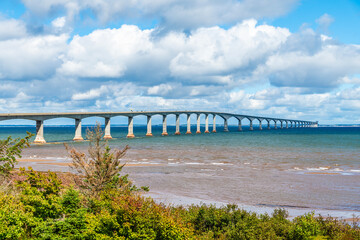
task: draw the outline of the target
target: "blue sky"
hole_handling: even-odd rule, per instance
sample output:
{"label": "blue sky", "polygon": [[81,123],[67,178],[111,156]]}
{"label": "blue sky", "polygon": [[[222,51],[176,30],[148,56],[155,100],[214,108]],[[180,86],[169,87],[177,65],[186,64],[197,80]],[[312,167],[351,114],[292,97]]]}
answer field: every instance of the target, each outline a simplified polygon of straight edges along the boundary
{"label": "blue sky", "polygon": [[1,0],[0,5],[0,113],[23,112],[117,111],[142,110],[176,110],[185,109],[223,111],[265,116],[311,120],[318,120],[322,123],[360,123],[360,27],[360,2],[353,0],[241,0],[173,0],[169,1],[151,0],[118,1],[114,0]]}

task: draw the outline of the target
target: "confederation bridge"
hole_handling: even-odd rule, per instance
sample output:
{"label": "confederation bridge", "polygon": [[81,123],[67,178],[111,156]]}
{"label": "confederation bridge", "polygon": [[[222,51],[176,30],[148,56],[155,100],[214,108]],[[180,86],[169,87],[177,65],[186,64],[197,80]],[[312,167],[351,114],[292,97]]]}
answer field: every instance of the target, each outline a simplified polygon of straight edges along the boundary
{"label": "confederation bridge", "polygon": [[187,116],[187,130],[186,134],[191,134],[191,128],[190,119],[191,115],[196,115],[197,127],[196,134],[201,134],[200,123],[200,116],[205,115],[205,129],[204,133],[210,133],[209,128],[209,116],[213,116],[212,132],[216,133],[216,115],[224,120],[223,128],[224,127],[223,131],[228,132],[228,121],[230,118],[234,118],[238,120],[238,130],[242,132],[242,119],[249,119],[249,130],[253,130],[253,121],[257,120],[259,124],[259,130],[263,130],[262,121],[267,122],[267,129],[270,129],[270,123],[273,122],[273,128],[276,130],[279,122],[281,129],[285,128],[318,127],[318,122],[299,120],[273,118],[269,117],[254,116],[228,113],[204,111],[147,111],[133,112],[90,112],[68,113],[20,113],[0,114],[0,121],[4,120],[21,119],[32,120],[36,121],[36,135],[34,143],[46,143],[44,136],[44,121],[47,120],[57,118],[68,118],[75,119],[75,134],[74,141],[82,141],[83,139],[81,131],[81,120],[90,117],[101,117],[105,118],[105,131],[104,139],[111,139],[110,120],[112,117],[123,116],[128,118],[128,138],[134,138],[135,136],[133,132],[133,118],[140,115],[147,116],[147,131],[146,136],[152,136],[152,129],[151,118],[155,115],[161,115],[163,118],[163,130],[162,135],[167,137],[167,122],[166,120],[168,115],[175,115],[176,119],[176,128],[175,135],[180,135],[180,115],[183,114]]}

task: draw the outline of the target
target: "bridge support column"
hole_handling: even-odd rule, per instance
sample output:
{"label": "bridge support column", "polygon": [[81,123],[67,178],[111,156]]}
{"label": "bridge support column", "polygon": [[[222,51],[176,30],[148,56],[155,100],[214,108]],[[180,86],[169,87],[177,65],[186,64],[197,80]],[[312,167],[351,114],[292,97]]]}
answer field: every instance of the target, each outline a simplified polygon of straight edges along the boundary
{"label": "bridge support column", "polygon": [[216,115],[213,115],[213,128],[212,132],[215,133],[216,133]]}
{"label": "bridge support column", "polygon": [[133,116],[129,116],[128,119],[128,133],[127,138],[134,138],[135,136],[133,132]]}
{"label": "bridge support column", "polygon": [[249,130],[252,131],[253,131],[253,122],[252,121],[254,120],[250,120]]}
{"label": "bridge support column", "polygon": [[191,134],[191,130],[190,119],[190,114],[188,114],[187,117],[187,130],[186,134]]}
{"label": "bridge support column", "polygon": [[201,133],[200,128],[200,114],[198,114],[197,117],[197,129],[196,134],[200,134]]}
{"label": "bridge support column", "polygon": [[277,123],[278,122],[274,121],[274,129],[277,129]]}
{"label": "bridge support column", "polygon": [[167,115],[163,115],[163,129],[162,136],[168,136],[167,129],[167,122],[166,121]]}
{"label": "bridge support column", "polygon": [[36,139],[35,137],[34,143],[39,143],[41,144],[46,143],[46,142],[43,135],[44,131],[43,133],[43,121],[41,120],[36,120]]}
{"label": "bridge support column", "polygon": [[205,115],[205,132],[203,133],[209,133],[209,123],[208,125],[209,116],[207,115]]}
{"label": "bridge support column", "polygon": [[286,127],[288,130],[288,121],[286,121]]}
{"label": "bridge support column", "polygon": [[283,121],[281,121],[280,124],[280,128],[283,129]]}
{"label": "bridge support column", "polygon": [[262,130],[262,121],[259,121],[259,130]]}
{"label": "bridge support column", "polygon": [[180,135],[180,115],[176,115],[176,128],[175,135]]}
{"label": "bridge support column", "polygon": [[242,131],[242,123],[240,119],[238,119],[238,131]]}
{"label": "bridge support column", "polygon": [[224,120],[224,132],[228,132],[229,131],[228,128],[228,122],[226,118]]}
{"label": "bridge support column", "polygon": [[150,137],[153,136],[152,131],[152,118],[149,114],[147,117],[147,131],[146,136]]}
{"label": "bridge support column", "polygon": [[267,120],[267,129],[270,130],[271,129],[270,126],[270,120]]}
{"label": "bridge support column", "polygon": [[75,119],[75,135],[73,139],[73,141],[83,141],[83,139],[81,129],[82,125],[81,127],[81,119]]}
{"label": "bridge support column", "polygon": [[110,126],[110,118],[105,118],[105,134],[103,138],[106,139],[112,139],[110,128],[111,124]]}

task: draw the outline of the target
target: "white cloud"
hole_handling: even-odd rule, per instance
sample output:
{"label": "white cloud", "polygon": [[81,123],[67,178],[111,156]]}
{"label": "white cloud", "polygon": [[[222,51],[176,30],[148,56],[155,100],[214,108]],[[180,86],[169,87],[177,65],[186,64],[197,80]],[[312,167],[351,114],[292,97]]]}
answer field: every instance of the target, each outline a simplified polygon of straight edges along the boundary
{"label": "white cloud", "polygon": [[65,26],[66,22],[66,18],[64,17],[60,17],[58,18],[57,18],[51,22],[53,26],[53,27],[58,28],[63,28]]}
{"label": "white cloud", "polygon": [[96,17],[101,23],[105,23],[115,19],[147,21],[154,19],[160,22],[161,26],[171,29],[193,29],[202,26],[210,26],[226,24],[232,24],[248,18],[255,18],[260,19],[266,17],[274,17],[284,15],[293,8],[298,2],[298,0],[244,0],[240,1],[234,0],[135,0],[128,1],[108,0],[23,0],[23,2],[30,12],[36,16],[50,16],[55,13],[65,10],[67,14],[68,21],[72,21],[81,11],[90,10],[94,13]]}
{"label": "white cloud", "polygon": [[88,100],[98,98],[103,94],[107,92],[108,92],[108,88],[105,86],[101,86],[101,87],[96,89],[92,89],[84,93],[77,93],[72,96],[72,100]]}
{"label": "white cloud", "polygon": [[25,37],[27,34],[26,26],[25,23],[20,20],[12,19],[2,19],[0,16],[0,41],[2,41],[17,38]]}
{"label": "white cloud", "polygon": [[237,81],[243,82],[243,78],[248,76],[255,68],[277,50],[290,34],[288,30],[265,25],[256,26],[256,20],[248,20],[227,30],[218,27],[202,28],[192,32],[189,36],[181,33],[171,32],[163,36],[157,36],[153,30],[141,30],[135,26],[124,25],[118,29],[110,29],[98,30],[86,36],[75,36],[69,45],[69,49],[63,58],[64,63],[58,70],[59,74],[78,77],[115,78],[127,79],[131,78],[135,81],[140,81],[144,84],[152,85],[156,83],[160,84],[166,79],[172,78],[176,81],[180,81],[185,85],[190,85],[208,83],[224,85],[230,85]]}
{"label": "white cloud", "polygon": [[265,65],[260,65],[254,73],[261,76],[268,76],[272,85],[280,87],[298,87],[305,88],[311,91],[319,92],[328,91],[338,86],[346,81],[346,76],[351,76],[358,73],[360,68],[360,45],[343,45],[335,43],[326,39],[321,40],[321,37],[314,45],[314,41],[310,41],[311,48],[304,47],[309,41],[300,41],[295,44],[293,39],[289,38],[293,45],[290,48],[288,42],[285,43],[283,48],[275,54],[271,55],[267,60]]}
{"label": "white cloud", "polygon": [[325,13],[326,14],[323,14],[320,18],[316,20],[316,22],[319,26],[320,31],[323,32],[328,32],[328,29],[333,22],[334,22],[334,18],[332,18],[329,14]]}
{"label": "white cloud", "polygon": [[290,34],[288,30],[265,25],[256,26],[256,20],[247,20],[227,30],[218,27],[208,28],[202,28],[195,31],[186,39],[186,44],[183,51],[180,51],[176,57],[171,62],[170,66],[171,74],[175,77],[180,77],[188,79],[195,79],[200,76],[200,81],[213,81],[218,83],[224,78],[217,78],[221,76],[230,80],[229,76],[239,75],[243,76],[247,75],[277,49],[287,38]]}
{"label": "white cloud", "polygon": [[153,47],[149,40],[151,31],[147,30],[142,31],[136,26],[123,25],[120,29],[113,29],[97,30],[88,35],[83,37],[75,36],[69,45],[68,50],[63,59],[64,63],[58,70],[60,74],[71,75],[81,77],[109,77],[113,78],[123,76],[127,68],[127,64],[132,62],[136,56],[143,55]]}
{"label": "white cloud", "polygon": [[50,77],[61,63],[59,57],[66,48],[67,35],[56,36],[48,35],[47,36],[25,37],[23,38],[0,41],[0,76],[4,79],[18,79],[41,78]]}
{"label": "white cloud", "polygon": [[162,84],[158,85],[148,88],[147,93],[150,95],[164,95],[168,94],[169,91],[173,90],[173,87],[171,85],[167,84]]}

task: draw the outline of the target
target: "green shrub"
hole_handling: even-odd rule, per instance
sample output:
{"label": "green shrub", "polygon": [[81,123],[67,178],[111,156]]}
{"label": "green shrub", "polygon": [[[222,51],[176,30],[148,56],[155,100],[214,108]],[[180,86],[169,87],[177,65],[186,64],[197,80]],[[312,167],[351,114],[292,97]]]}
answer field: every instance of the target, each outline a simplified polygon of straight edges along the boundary
{"label": "green shrub", "polygon": [[6,179],[10,176],[11,171],[13,170],[15,165],[17,162],[16,157],[22,158],[21,157],[21,150],[26,147],[30,146],[29,142],[31,137],[34,135],[28,132],[27,131],[27,135],[25,138],[21,139],[20,138],[12,139],[10,135],[6,140],[0,140],[0,184]]}
{"label": "green shrub", "polygon": [[23,181],[17,181],[17,185],[22,191],[21,197],[21,201],[24,205],[26,210],[33,213],[35,217],[43,219],[52,218],[56,218],[60,217],[62,213],[62,209],[59,195],[61,188],[61,180],[57,177],[56,173],[50,172],[50,170],[47,174],[40,172],[34,171],[30,166],[26,172],[25,168],[20,168],[20,175],[27,178]]}

